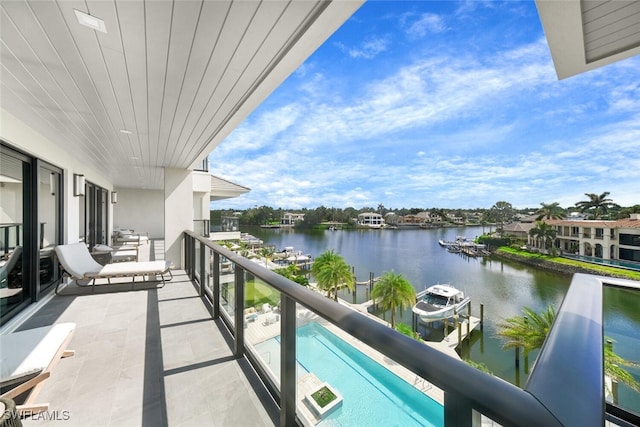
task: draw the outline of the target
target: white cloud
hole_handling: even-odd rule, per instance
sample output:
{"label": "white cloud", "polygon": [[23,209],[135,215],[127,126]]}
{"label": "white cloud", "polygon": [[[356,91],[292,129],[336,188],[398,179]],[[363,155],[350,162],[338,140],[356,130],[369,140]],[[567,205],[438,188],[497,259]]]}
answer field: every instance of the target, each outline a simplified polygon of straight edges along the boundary
{"label": "white cloud", "polygon": [[402,22],[406,26],[405,31],[410,38],[422,38],[430,34],[440,33],[446,31],[447,28],[443,18],[438,15],[430,13],[425,13],[420,15],[414,20],[412,15],[403,17]]}
{"label": "white cloud", "polygon": [[389,47],[390,43],[389,37],[383,36],[379,37],[369,38],[365,40],[358,46],[347,46],[342,43],[336,43],[335,45],[341,50],[346,53],[352,58],[373,59],[381,53],[386,51]]}
{"label": "white cloud", "polygon": [[[290,208],[325,206],[348,207],[377,206],[378,202],[390,207],[489,207],[499,200],[507,200],[515,206],[537,207],[541,201],[558,201],[565,207],[582,199],[584,192],[611,191],[615,201],[625,205],[640,204],[640,100],[638,69],[625,64],[558,82],[543,38],[483,58],[466,51],[442,52],[416,58],[410,55],[396,57],[390,74],[377,70],[375,80],[359,73],[354,79],[341,69],[322,69],[320,59],[312,59],[212,153],[213,173],[253,189],[248,195],[216,203],[239,208],[256,205]],[[388,39],[369,39],[371,45],[342,49],[364,59],[367,51],[374,56],[388,48]]]}

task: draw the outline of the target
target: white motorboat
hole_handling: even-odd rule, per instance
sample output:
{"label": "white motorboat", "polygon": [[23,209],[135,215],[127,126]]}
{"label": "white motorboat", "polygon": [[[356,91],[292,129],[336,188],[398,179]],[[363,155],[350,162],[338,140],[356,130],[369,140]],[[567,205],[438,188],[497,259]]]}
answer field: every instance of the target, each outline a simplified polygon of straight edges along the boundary
{"label": "white motorboat", "polygon": [[468,305],[470,301],[469,297],[465,297],[462,291],[449,284],[436,284],[417,294],[417,303],[413,306],[412,311],[424,322],[428,322],[450,318],[459,313],[462,309]]}

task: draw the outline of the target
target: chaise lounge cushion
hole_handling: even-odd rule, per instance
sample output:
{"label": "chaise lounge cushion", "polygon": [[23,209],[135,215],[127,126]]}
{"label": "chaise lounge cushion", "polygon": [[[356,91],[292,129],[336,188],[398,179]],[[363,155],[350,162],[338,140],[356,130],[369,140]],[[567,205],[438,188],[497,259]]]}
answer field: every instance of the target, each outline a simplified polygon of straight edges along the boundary
{"label": "chaise lounge cushion", "polygon": [[105,265],[97,272],[89,272],[85,275],[90,278],[113,277],[124,277],[140,275],[153,275],[165,273],[170,269],[171,262],[167,261],[149,261],[145,262],[121,262]]}
{"label": "chaise lounge cushion", "polygon": [[43,371],[51,364],[63,343],[75,329],[75,323],[62,323],[54,325],[26,330],[0,336],[0,387],[4,389],[23,382]]}
{"label": "chaise lounge cushion", "polygon": [[[170,269],[173,263],[165,260],[142,262],[122,262],[111,264],[101,265],[93,259],[84,243],[74,243],[76,244],[58,245],[55,249],[58,259],[66,272],[81,285],[86,285],[88,280],[103,278],[107,279],[119,277],[129,277],[158,275],[162,276],[165,272],[171,274]],[[164,276],[161,281],[165,281]]]}
{"label": "chaise lounge cushion", "polygon": [[98,273],[103,268],[90,254],[85,244],[83,243],[73,243],[75,244],[60,245],[55,248],[56,254],[60,262],[69,275],[74,278],[79,279],[85,278],[89,275]]}

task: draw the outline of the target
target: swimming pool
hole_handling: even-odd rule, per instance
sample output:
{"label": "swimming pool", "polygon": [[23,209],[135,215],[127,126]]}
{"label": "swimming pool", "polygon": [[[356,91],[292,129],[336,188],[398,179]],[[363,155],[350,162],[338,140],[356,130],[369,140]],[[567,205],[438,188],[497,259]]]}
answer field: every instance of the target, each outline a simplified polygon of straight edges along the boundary
{"label": "swimming pool", "polygon": [[[343,397],[343,404],[319,423],[318,426],[441,426],[444,422],[444,411],[441,405],[319,324],[311,323],[297,328],[297,349],[298,375],[310,372],[336,389]],[[260,351],[278,344],[279,336],[255,347]]]}

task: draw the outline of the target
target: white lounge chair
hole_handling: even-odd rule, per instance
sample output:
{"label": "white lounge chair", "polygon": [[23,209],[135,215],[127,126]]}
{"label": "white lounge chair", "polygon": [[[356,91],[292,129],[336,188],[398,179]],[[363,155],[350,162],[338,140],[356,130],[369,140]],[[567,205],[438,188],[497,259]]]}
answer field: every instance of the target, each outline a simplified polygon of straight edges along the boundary
{"label": "white lounge chair", "polygon": [[149,237],[147,232],[135,232],[134,230],[126,229],[122,229],[114,232],[113,239],[114,243],[124,245],[140,245],[145,244],[149,242]]}
{"label": "white lounge chair", "polygon": [[[110,285],[112,278],[125,277],[131,277],[132,281],[132,288],[135,281],[135,277],[142,276],[144,281],[144,276],[159,276],[163,287],[166,281],[171,280],[173,276],[171,271],[172,263],[168,261],[124,262],[102,265],[95,261],[91,256],[88,249],[84,243],[77,243],[73,244],[57,245],[55,250],[57,257],[65,273],[71,278],[75,280],[78,285],[83,286],[91,283],[94,288],[96,279],[106,279]],[[56,287],[56,294],[62,281],[61,279]],[[164,278],[166,274],[170,275],[168,279]]]}
{"label": "white lounge chair", "polygon": [[18,399],[17,410],[24,415],[31,415],[48,410],[48,403],[34,403],[38,393],[43,385],[43,381],[48,378],[60,359],[71,356],[75,353],[67,347],[72,338],[76,326],[75,323],[63,323],[54,325],[16,332],[0,336],[0,387],[3,391],[2,398]]}
{"label": "white lounge chair", "polygon": [[20,298],[19,294],[21,294],[23,290],[18,276],[15,271],[22,253],[22,246],[16,246],[7,260],[3,265],[0,265],[0,310],[3,310],[6,305],[13,299]]}

